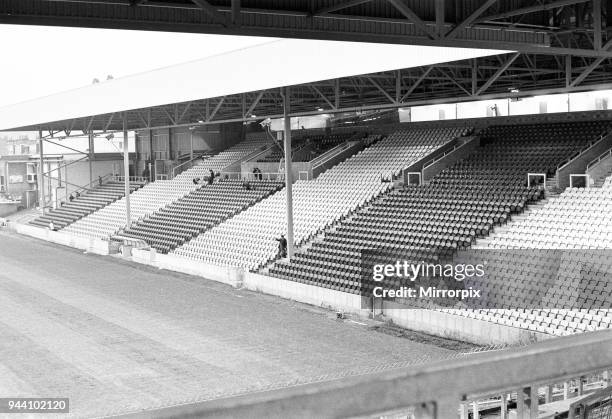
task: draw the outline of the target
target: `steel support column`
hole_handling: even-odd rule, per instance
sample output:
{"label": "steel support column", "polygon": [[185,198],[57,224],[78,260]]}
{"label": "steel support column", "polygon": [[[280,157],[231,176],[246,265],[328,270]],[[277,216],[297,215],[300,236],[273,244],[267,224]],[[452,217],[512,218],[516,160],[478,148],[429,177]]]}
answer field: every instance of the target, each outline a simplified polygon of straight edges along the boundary
{"label": "steel support column", "polygon": [[287,227],[287,256],[290,260],[293,256],[294,250],[293,219],[292,183],[292,159],[291,152],[292,148],[291,141],[291,120],[289,115],[290,113],[290,87],[284,88],[283,101],[284,133],[285,174],[286,190],[286,205]]}
{"label": "steel support column", "polygon": [[156,160],[154,150],[154,146],[153,131],[150,127],[148,130],[149,137],[150,153],[150,179],[153,181],[157,180],[156,179]]}
{"label": "steel support column", "polygon": [[43,145],[43,139],[42,130],[39,130],[39,189],[39,201],[40,199],[39,205],[42,211],[42,215],[45,216],[45,197],[44,186],[45,188],[44,181],[44,159],[43,154],[44,156]]}
{"label": "steel support column", "polygon": [[92,163],[95,151],[94,148],[94,137],[93,133],[89,133],[89,151],[88,156],[89,156],[88,160],[89,170],[89,186],[91,187],[93,183],[93,170]]}
{"label": "steel support column", "polygon": [[131,227],[130,189],[129,170],[129,147],[127,125],[127,114],[125,111],[123,114],[123,146],[124,168],[124,174],[125,196],[126,218],[126,223],[127,229]]}
{"label": "steel support column", "polygon": [[189,129],[190,135],[190,161],[193,161],[194,157],[194,148],[193,135],[193,131],[194,127],[190,127]]}

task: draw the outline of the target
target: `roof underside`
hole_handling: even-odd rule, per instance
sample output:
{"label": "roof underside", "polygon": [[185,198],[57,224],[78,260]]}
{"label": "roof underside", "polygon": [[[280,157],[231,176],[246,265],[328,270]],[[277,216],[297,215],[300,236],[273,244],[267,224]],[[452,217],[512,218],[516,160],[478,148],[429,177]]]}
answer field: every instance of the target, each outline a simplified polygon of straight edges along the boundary
{"label": "roof underside", "polygon": [[[361,75],[342,75],[332,79],[305,83],[292,87],[292,114],[311,114],[320,107],[326,113],[360,109],[386,108],[452,101],[462,101],[509,96],[509,89],[520,89],[519,95],[555,93],[612,87],[612,13],[606,0],[545,0],[537,2],[522,0],[167,0],[0,0],[0,22],[18,24],[35,24],[284,37],[498,49],[517,51],[512,53]],[[188,125],[198,121],[214,123],[268,116],[279,116],[282,112],[282,98],[278,88],[258,89],[252,85],[239,92],[216,97],[180,100],[143,107],[131,107],[127,115],[129,128]],[[51,131],[118,130],[123,126],[118,112],[105,112],[43,124],[42,129]],[[23,125],[12,128],[33,129],[39,126]]]}
{"label": "roof underside", "polygon": [[318,39],[430,45],[512,50],[535,53],[545,47],[551,52],[599,56],[605,53],[609,22],[606,0],[542,0],[537,2],[524,0],[162,0],[0,0],[0,22],[18,24],[33,24],[149,30]]}

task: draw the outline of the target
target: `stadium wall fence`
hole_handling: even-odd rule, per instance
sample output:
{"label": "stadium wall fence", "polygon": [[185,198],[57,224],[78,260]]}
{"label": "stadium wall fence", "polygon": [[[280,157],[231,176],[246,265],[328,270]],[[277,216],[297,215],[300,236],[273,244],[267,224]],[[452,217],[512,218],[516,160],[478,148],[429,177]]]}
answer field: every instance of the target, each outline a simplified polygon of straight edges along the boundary
{"label": "stadium wall fence", "polygon": [[203,262],[190,260],[169,254],[159,254],[154,250],[132,249],[132,260],[139,263],[154,266],[160,269],[164,269],[202,277],[236,287],[240,286],[242,282],[243,273],[242,269],[234,267],[224,267],[208,264]]}
{"label": "stadium wall fence", "polygon": [[38,227],[17,223],[10,223],[9,228],[17,233],[58,244],[75,248],[99,255],[109,255],[109,242],[99,239],[79,237],[59,231],[53,231],[46,229],[42,229]]}

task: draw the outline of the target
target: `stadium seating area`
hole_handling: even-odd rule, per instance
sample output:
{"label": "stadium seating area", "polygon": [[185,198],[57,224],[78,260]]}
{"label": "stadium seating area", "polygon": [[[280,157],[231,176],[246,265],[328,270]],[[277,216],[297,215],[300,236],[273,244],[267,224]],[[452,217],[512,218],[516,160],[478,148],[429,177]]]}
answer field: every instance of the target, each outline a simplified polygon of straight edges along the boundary
{"label": "stadium seating area", "polygon": [[222,170],[233,163],[240,160],[257,151],[261,150],[270,145],[271,140],[263,136],[255,136],[239,143],[215,155],[206,158],[198,164],[176,176],[175,179],[182,180],[192,180],[196,178],[204,179],[208,177],[211,169],[216,175]]}
{"label": "stadium seating area", "polygon": [[543,198],[543,189],[539,186],[527,188],[527,172],[552,173],[560,162],[575,154],[604,129],[598,123],[575,123],[571,124],[548,124],[492,127],[481,133],[482,145],[470,156],[438,174],[427,185],[410,187],[381,197],[333,230],[326,233],[324,240],[316,242],[304,252],[298,253],[291,262],[279,261],[270,270],[270,275],[357,294],[374,285],[360,282],[361,258],[363,249],[385,249],[376,255],[378,263],[388,263],[400,259],[412,259],[416,262],[429,258],[449,258],[459,249],[470,246],[476,238],[486,236],[494,226],[505,223],[511,215],[522,212],[526,204]]}
{"label": "stadium seating area", "polygon": [[[148,184],[130,195],[131,221],[135,223],[152,214],[159,209],[175,201],[200,187],[200,184],[194,184],[193,179],[198,178],[203,179],[207,177],[210,169],[216,172],[232,163],[260,149],[266,145],[265,140],[259,139],[255,140],[246,140],[231,147],[205,160],[200,164],[185,171],[171,180],[160,180]],[[99,238],[108,237],[126,226],[127,222],[125,212],[125,198],[124,198],[66,227],[66,231],[79,236]]]}
{"label": "stadium seating area", "polygon": [[121,234],[121,235],[142,239],[163,254],[183,244],[199,234],[272,194],[283,187],[283,183],[270,181],[248,181],[248,188],[242,181],[232,180],[219,180],[211,185],[203,186],[147,217]]}
{"label": "stadium seating area", "polygon": [[[334,147],[343,143],[353,138],[363,138],[366,133],[349,132],[345,133],[312,135],[298,134],[292,139],[293,157],[293,161],[298,162],[310,161]],[[259,162],[278,162],[284,158],[284,151],[276,145],[268,155],[257,160]]]}
{"label": "stadium seating area", "polygon": [[[381,182],[381,175],[389,179],[403,168],[419,160],[454,138],[465,134],[468,130],[464,128],[434,128],[430,129],[401,129],[327,171],[313,181],[298,181],[293,185],[294,201],[294,238],[298,245],[391,188],[392,182]],[[173,252],[178,255],[215,264],[229,266],[241,266],[248,269],[257,269],[276,257],[278,247],[275,238],[286,232],[286,197],[284,193],[278,193],[201,235]]]}
{"label": "stadium seating area", "polygon": [[[372,288],[374,284],[361,278],[364,249],[379,249],[368,256],[369,263],[391,263],[401,258],[415,261],[456,261],[465,256],[463,249],[488,249],[490,258],[486,283],[465,282],[488,293],[486,308],[435,308],[449,313],[555,335],[560,335],[612,327],[611,258],[598,251],[612,248],[612,175],[602,182],[602,188],[572,189],[530,207],[545,197],[543,183],[527,185],[527,173],[543,173],[552,177],[559,165],[570,159],[611,126],[606,121],[539,123],[490,126],[478,133],[480,145],[472,154],[438,173],[424,185],[394,189],[392,180],[406,167],[430,155],[444,144],[471,131],[467,128],[400,128],[387,137],[373,134],[364,140],[370,146],[308,182],[300,180],[293,184],[295,244],[299,246],[308,243],[290,262],[278,259],[278,244],[275,239],[286,232],[286,198],[281,181],[251,181],[247,189],[241,180],[217,179],[211,186],[206,182],[211,169],[217,174],[228,166],[271,145],[271,141],[263,135],[244,141],[204,160],[171,180],[131,186],[131,229],[123,230],[126,225],[122,183],[108,183],[30,223],[45,228],[51,219],[57,227],[79,236],[102,238],[118,233],[144,240],[159,251],[222,266],[237,266],[254,271],[261,270],[275,277],[357,294]],[[335,146],[356,137],[356,133],[300,137],[294,150],[296,161],[308,161]],[[273,152],[264,161],[279,161],[283,155]],[[534,253],[511,252],[533,248]],[[549,255],[542,256],[543,249],[551,249]]]}
{"label": "stadium seating area", "polygon": [[[487,255],[493,255],[486,283],[478,285],[486,287],[490,309],[459,311],[455,313],[504,324],[515,325],[547,333],[560,335],[611,327],[612,315],[609,310],[612,306],[611,293],[612,260],[610,256],[612,243],[612,177],[608,177],[602,188],[569,188],[558,197],[478,245],[478,249],[487,249]],[[527,308],[523,310],[509,310],[519,298]],[[520,249],[540,249],[530,252],[520,251]]]}
{"label": "stadium seating area", "polygon": [[[72,201],[67,201],[59,208],[50,210],[45,216],[39,217],[29,223],[41,227],[48,227],[51,221],[56,229],[61,229],[74,222],[104,207],[121,198],[125,195],[125,188],[123,182],[110,181],[83,192]],[[131,193],[143,186],[143,183],[132,183],[130,187]]]}

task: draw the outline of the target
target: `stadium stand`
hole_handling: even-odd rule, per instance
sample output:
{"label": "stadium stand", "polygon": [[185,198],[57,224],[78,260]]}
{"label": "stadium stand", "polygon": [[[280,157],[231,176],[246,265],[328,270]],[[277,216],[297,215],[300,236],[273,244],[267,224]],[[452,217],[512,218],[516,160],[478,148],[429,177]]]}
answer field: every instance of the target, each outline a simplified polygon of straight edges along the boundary
{"label": "stadium stand", "polygon": [[442,171],[426,185],[408,187],[380,197],[326,234],[323,240],[313,243],[311,247],[295,255],[291,262],[279,261],[269,270],[269,274],[281,278],[358,294],[374,284],[360,281],[363,249],[378,249],[379,263],[411,258],[415,261],[451,257],[458,249],[470,246],[476,238],[487,236],[494,226],[504,224],[512,215],[522,212],[526,205],[544,198],[542,185],[527,187],[527,172],[554,174],[557,164],[574,155],[590,140],[606,129],[603,123],[576,123],[500,126],[490,127],[481,133],[481,146],[469,157]]}
{"label": "stadium stand", "polygon": [[[303,162],[310,161],[334,147],[352,139],[352,138],[363,137],[365,133],[347,132],[348,133],[326,134],[305,136],[304,134],[296,135],[297,137],[293,143],[293,161],[298,162]],[[257,160],[259,162],[280,162],[284,157],[284,152],[276,145],[270,154]]]}
{"label": "stadium stand", "polygon": [[[82,193],[72,201],[65,202],[61,207],[51,210],[45,215],[32,220],[30,224],[42,227],[47,227],[52,221],[56,229],[61,229],[74,222],[112,203],[121,198],[125,195],[125,188],[123,182],[109,181],[93,188],[87,190]],[[130,185],[130,191],[133,192],[141,187],[145,184],[141,182],[135,182]]]}
{"label": "stadium stand", "polygon": [[208,156],[198,165],[193,166],[192,168],[177,175],[174,179],[181,180],[191,180],[195,178],[203,179],[209,177],[209,170],[213,170],[217,175],[223,169],[231,164],[244,158],[256,151],[265,147],[271,143],[269,139],[262,135],[256,135],[241,142],[213,156]]}
{"label": "stadium stand", "polygon": [[[311,181],[298,181],[293,185],[294,201],[294,238],[298,245],[391,188],[392,182],[381,182],[381,176],[389,180],[407,166],[426,156],[454,138],[464,135],[468,128],[450,128],[400,129],[388,137],[379,141]],[[248,269],[257,269],[273,259],[277,253],[276,238],[286,231],[285,194],[278,193],[203,234],[185,245],[176,249],[174,253],[188,258],[226,266],[241,266]]]}
{"label": "stadium stand", "polygon": [[[187,194],[199,188],[200,184],[196,184],[192,181],[197,178],[203,179],[209,177],[209,170],[213,170],[215,173],[234,162],[258,150],[267,143],[262,139],[255,139],[243,141],[205,160],[201,164],[188,169],[171,180],[160,180],[150,183],[130,195],[131,213],[131,221],[136,222],[152,214],[159,209],[181,198]],[[85,217],[66,227],[65,231],[79,236],[99,238],[105,238],[115,233],[126,226],[125,207],[125,201],[121,199],[102,209]]]}
{"label": "stadium stand", "polygon": [[[612,266],[607,249],[612,249],[612,176],[607,178],[602,188],[569,188],[559,196],[515,222],[509,224],[507,228],[478,243],[478,249],[489,249],[487,255],[491,255],[490,272],[485,285],[491,306],[499,309],[486,309],[474,311],[457,311],[456,314],[465,315],[503,324],[516,325],[529,329],[557,335],[561,335],[612,327],[609,278],[612,272]],[[508,310],[504,303],[514,301],[519,297],[529,308],[524,310]],[[541,249],[535,252],[520,252],[520,249]],[[507,283],[513,283],[509,289]]]}
{"label": "stadium stand", "polygon": [[124,236],[137,238],[143,240],[162,253],[167,253],[178,246],[182,245],[197,235],[256,203],[282,188],[284,183],[272,181],[250,181],[246,183],[236,180],[221,180],[210,185],[203,186],[147,217],[121,234]]}

